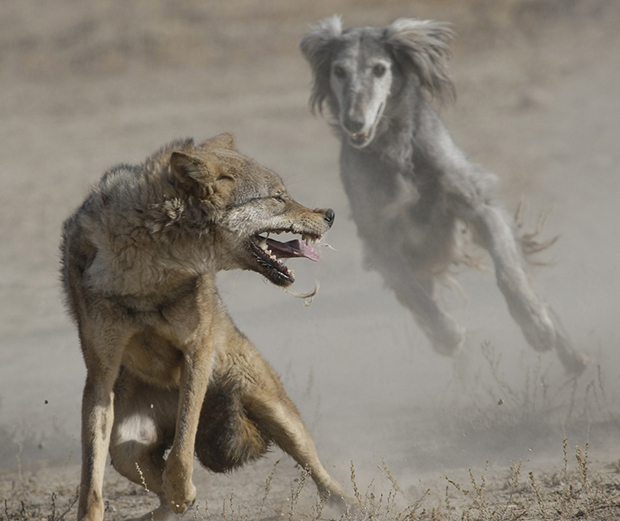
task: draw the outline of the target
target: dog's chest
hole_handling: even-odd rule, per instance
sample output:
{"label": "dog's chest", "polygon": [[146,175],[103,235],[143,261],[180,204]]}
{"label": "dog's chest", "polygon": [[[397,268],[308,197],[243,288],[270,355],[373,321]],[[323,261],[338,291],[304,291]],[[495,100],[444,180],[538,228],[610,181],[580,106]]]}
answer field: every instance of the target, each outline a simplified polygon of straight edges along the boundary
{"label": "dog's chest", "polygon": [[446,203],[445,193],[442,189],[440,178],[431,175],[423,176],[429,171],[425,170],[415,175],[403,175],[398,170],[371,153],[343,149],[341,159],[341,176],[351,207],[352,215],[357,227],[359,235],[374,254],[382,256],[397,249],[422,255],[425,250],[445,249],[450,244],[454,218]]}
{"label": "dog's chest", "polygon": [[341,176],[351,207],[354,219],[358,226],[369,227],[394,226],[394,219],[401,219],[407,222],[407,226],[423,225],[425,218],[424,212],[416,217],[416,209],[422,205],[426,206],[429,201],[425,196],[424,189],[415,179],[413,175],[404,175],[372,154],[349,152],[343,151],[341,163]]}

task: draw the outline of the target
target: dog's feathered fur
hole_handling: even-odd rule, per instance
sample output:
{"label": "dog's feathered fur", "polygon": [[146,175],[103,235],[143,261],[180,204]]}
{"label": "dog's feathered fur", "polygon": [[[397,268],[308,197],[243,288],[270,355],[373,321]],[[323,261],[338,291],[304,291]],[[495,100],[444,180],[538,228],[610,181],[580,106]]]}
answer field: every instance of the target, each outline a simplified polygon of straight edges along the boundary
{"label": "dog's feathered fur", "polygon": [[[587,357],[574,349],[549,306],[537,296],[523,268],[519,242],[509,218],[495,197],[496,178],[469,160],[455,144],[443,123],[423,94],[441,98],[454,97],[455,90],[447,71],[451,40],[455,36],[448,25],[441,22],[401,19],[384,28],[364,27],[344,30],[340,17],[334,16],[322,21],[301,40],[301,50],[311,66],[313,77],[310,107],[320,112],[326,103],[333,118],[332,124],[342,141],[340,160],[341,177],[351,205],[352,214],[365,245],[370,263],[378,269],[401,303],[409,308],[437,351],[446,354],[454,354],[464,342],[465,332],[433,299],[436,280],[452,265],[467,258],[457,236],[458,222],[466,223],[476,241],[488,251],[493,259],[498,285],[504,296],[510,312],[530,344],[538,350],[556,349],[564,366],[572,373],[581,373],[587,362]],[[540,250],[543,242],[527,245]]]}
{"label": "dog's feathered fur", "polygon": [[[102,481],[108,447],[114,467],[124,476],[158,494],[161,505],[142,519],[158,521],[186,510],[197,494],[191,478],[194,454],[209,469],[223,473],[261,456],[273,441],[310,472],[320,491],[330,495],[330,502],[345,507],[345,493],[321,465],[310,435],[274,371],[245,336],[237,330],[219,298],[215,285],[215,273],[220,270],[240,269],[255,270],[279,286],[289,286],[295,278],[281,260],[295,255],[318,260],[316,250],[306,242],[319,239],[330,228],[335,216],[331,209],[309,209],[292,200],[278,176],[237,151],[232,135],[224,134],[195,146],[193,139],[173,142],[139,165],[120,165],[107,172],[79,209],[63,224],[62,279],[69,310],[77,324],[87,375],[82,404],[82,473],[78,514],[79,520],[99,521],[103,519]],[[260,234],[283,231],[302,235],[306,243],[295,240],[283,244]]]}

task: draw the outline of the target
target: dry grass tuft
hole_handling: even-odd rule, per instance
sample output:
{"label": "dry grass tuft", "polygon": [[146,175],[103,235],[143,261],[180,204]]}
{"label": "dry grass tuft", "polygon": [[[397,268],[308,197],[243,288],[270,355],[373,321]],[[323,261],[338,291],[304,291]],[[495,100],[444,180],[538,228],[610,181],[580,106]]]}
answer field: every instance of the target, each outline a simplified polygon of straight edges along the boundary
{"label": "dry grass tuft", "polygon": [[[384,460],[378,467],[378,472],[364,491],[359,482],[354,464],[351,464],[351,485],[360,508],[334,517],[334,511],[326,508],[327,497],[314,494],[313,487],[307,487],[310,475],[307,469],[302,469],[299,476],[289,481],[290,495],[284,503],[279,503],[281,498],[267,502],[278,468],[278,461],[265,481],[261,500],[233,494],[224,498],[219,512],[210,512],[208,501],[200,499],[186,517],[198,521],[254,521],[279,519],[320,521],[330,519],[341,521],[499,521],[537,520],[544,521],[584,520],[597,521],[615,519],[620,516],[620,468],[617,463],[593,469],[588,446],[574,448],[574,461],[569,455],[568,439],[563,440],[564,461],[554,465],[539,466],[526,471],[522,462],[514,463],[507,473],[492,466],[488,461],[480,472],[470,469],[461,475],[462,480],[446,475],[434,485],[423,488],[421,493],[400,483]],[[34,519],[62,521],[75,515],[77,492],[63,486],[48,495],[46,501],[38,500],[35,475],[26,475],[22,483],[15,482],[9,497],[4,498],[4,508],[0,515],[0,521],[28,521]],[[151,498],[138,488],[139,495],[128,488],[112,492],[106,518],[113,521],[127,517],[128,511],[144,511],[151,506]]]}

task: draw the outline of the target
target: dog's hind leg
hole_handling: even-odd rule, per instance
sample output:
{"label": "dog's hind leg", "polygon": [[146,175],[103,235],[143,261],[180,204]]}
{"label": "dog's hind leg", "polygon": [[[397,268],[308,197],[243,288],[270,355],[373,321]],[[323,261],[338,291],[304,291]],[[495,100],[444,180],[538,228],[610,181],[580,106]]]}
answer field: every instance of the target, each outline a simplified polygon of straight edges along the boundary
{"label": "dog's hind leg", "polygon": [[164,452],[170,447],[174,435],[176,411],[178,400],[178,392],[174,390],[157,389],[139,381],[123,369],[116,384],[115,419],[111,437],[110,450],[112,464],[119,473],[133,482],[158,495],[161,505],[151,512],[137,519],[144,520],[163,521],[175,515],[163,492],[163,473],[165,466]]}

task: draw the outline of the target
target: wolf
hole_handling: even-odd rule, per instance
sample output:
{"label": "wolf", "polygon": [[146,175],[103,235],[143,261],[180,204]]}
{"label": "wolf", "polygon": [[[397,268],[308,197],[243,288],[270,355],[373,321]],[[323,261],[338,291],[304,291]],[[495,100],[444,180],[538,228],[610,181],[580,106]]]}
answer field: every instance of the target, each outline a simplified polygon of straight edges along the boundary
{"label": "wolf", "polygon": [[448,24],[428,20],[400,19],[385,27],[366,27],[343,29],[341,17],[335,16],[321,20],[299,43],[302,53],[309,63],[313,76],[310,105],[313,112],[321,112],[325,103],[332,117],[331,123],[341,141],[340,173],[359,235],[364,244],[369,263],[377,268],[402,305],[409,309],[437,352],[448,356],[457,353],[465,340],[465,330],[436,303],[435,294],[436,284],[454,264],[472,264],[468,251],[460,237],[463,224],[471,232],[474,242],[486,249],[493,260],[497,282],[512,316],[530,345],[541,352],[555,348],[563,366],[572,374],[581,374],[588,362],[588,356],[575,348],[552,309],[537,295],[523,266],[520,248],[528,253],[539,251],[551,244],[530,236],[518,237],[509,217],[495,196],[496,177],[469,160],[452,139],[447,129],[427,98],[429,94],[440,99],[453,97],[455,90],[447,70],[447,60],[451,54],[449,43],[455,35]]}
{"label": "wolf", "polygon": [[[64,222],[62,247],[62,281],[69,313],[76,322],[87,374],[82,403],[82,465],[78,520],[101,521],[103,517],[102,482],[108,449],[113,467],[123,476],[157,494],[161,505],[141,519],[158,521],[186,511],[197,495],[192,480],[194,456],[213,472],[227,472],[261,456],[273,442],[293,457],[300,466],[308,470],[321,494],[329,495],[329,502],[343,509],[353,502],[320,462],[311,436],[273,369],[234,324],[218,294],[214,280],[217,271],[239,269],[255,271],[279,287],[291,286],[295,273],[285,265],[285,258],[320,259],[314,246],[331,227],[336,217],[332,209],[309,209],[293,200],[276,173],[237,151],[233,135],[222,134],[197,145],[190,139],[173,141],[139,165],[119,165],[106,172],[78,210]],[[283,243],[268,236],[285,231],[302,237]]]}

